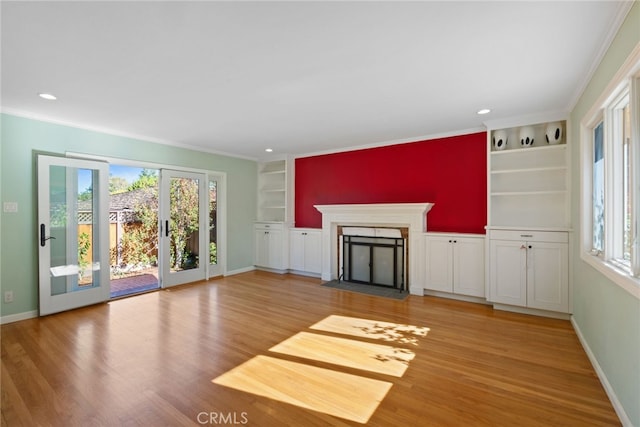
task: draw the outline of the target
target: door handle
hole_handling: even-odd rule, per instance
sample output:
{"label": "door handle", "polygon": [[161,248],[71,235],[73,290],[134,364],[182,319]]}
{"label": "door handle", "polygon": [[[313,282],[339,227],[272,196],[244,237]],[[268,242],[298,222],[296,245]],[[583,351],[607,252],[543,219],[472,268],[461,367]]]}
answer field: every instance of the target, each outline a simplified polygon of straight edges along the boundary
{"label": "door handle", "polygon": [[53,239],[55,240],[56,238],[52,236],[46,237],[45,234],[45,224],[41,224],[40,227],[40,244],[43,248],[45,245],[47,240]]}
{"label": "door handle", "polygon": [[167,219],[165,222],[165,233],[166,237],[169,237],[169,222]]}

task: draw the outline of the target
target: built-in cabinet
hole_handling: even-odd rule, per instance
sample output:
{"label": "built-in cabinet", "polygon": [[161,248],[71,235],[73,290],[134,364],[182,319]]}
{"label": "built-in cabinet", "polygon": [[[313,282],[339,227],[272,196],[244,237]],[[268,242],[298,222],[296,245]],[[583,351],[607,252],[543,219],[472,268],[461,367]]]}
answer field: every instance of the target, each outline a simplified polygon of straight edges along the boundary
{"label": "built-in cabinet", "polygon": [[305,273],[315,275],[320,275],[322,266],[321,259],[322,254],[321,239],[322,233],[320,229],[300,228],[293,228],[289,230],[289,246],[290,250],[289,259],[289,269],[296,272]]}
{"label": "built-in cabinet", "polygon": [[288,245],[285,245],[285,226],[281,223],[256,223],[254,226],[255,240],[255,266],[277,270],[283,270],[287,268],[285,261],[288,259]]}
{"label": "built-in cabinet", "polygon": [[485,297],[485,240],[483,235],[425,233],[426,273],[425,289],[433,291],[443,292],[458,295]]}
{"label": "built-in cabinet", "polygon": [[495,304],[564,313],[570,313],[569,248],[571,237],[569,150],[566,121],[556,116],[549,116],[535,123],[513,120],[506,126],[489,126],[487,146],[488,176],[487,274],[487,300]]}
{"label": "built-in cabinet", "polygon": [[293,162],[287,158],[264,162],[258,162],[257,167],[257,188],[258,192],[256,222],[254,226],[255,248],[254,263],[257,267],[285,272],[288,267],[289,251],[288,229],[292,223],[293,199],[292,179],[293,175]]}
{"label": "built-in cabinet", "polygon": [[492,302],[536,309],[567,313],[569,312],[568,254],[568,243],[569,237],[567,232],[516,231],[492,230],[489,235],[490,259],[490,293]]}

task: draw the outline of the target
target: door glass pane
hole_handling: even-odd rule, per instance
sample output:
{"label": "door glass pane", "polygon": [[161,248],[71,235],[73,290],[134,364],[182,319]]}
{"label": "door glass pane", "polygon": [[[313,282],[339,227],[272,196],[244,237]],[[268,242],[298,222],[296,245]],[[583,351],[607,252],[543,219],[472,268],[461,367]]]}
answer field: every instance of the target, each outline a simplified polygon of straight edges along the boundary
{"label": "door glass pane", "polygon": [[593,214],[593,240],[592,245],[595,250],[604,251],[604,155],[603,126],[602,122],[594,129],[593,136],[594,146],[593,157],[594,161],[592,182],[593,186],[592,202]]}
{"label": "door glass pane", "polygon": [[208,189],[209,193],[209,262],[213,265],[217,264],[217,180],[210,180]]}
{"label": "door glass pane", "polygon": [[169,202],[170,210],[170,272],[176,272],[186,270],[195,269],[199,267],[199,187],[199,180],[191,178],[173,177],[170,182],[170,198]]}
{"label": "door glass pane", "polygon": [[50,165],[49,207],[49,230],[45,230],[46,238],[48,238],[51,264],[51,295],[58,295],[100,286],[98,227],[99,216],[95,208],[97,204],[97,193],[93,189],[97,182],[97,171],[93,170]]}

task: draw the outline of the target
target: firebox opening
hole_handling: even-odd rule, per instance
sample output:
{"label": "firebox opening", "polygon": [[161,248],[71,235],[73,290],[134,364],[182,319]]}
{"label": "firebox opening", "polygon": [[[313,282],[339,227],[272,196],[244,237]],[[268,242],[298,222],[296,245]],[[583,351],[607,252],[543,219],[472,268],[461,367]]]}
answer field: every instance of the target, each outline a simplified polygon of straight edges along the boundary
{"label": "firebox opening", "polygon": [[341,260],[342,274],[339,278],[343,281],[395,288],[402,292],[407,289],[407,238],[408,231],[396,228],[339,227],[339,238],[342,237]]}

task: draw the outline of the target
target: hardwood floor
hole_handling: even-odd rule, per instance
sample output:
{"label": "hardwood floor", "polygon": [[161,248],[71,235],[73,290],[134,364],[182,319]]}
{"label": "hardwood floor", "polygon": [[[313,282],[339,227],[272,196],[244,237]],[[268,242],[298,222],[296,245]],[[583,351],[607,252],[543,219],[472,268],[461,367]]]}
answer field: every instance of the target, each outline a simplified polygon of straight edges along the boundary
{"label": "hardwood floor", "polygon": [[620,425],[618,419],[569,322],[497,311],[487,306],[430,297],[410,296],[403,302],[320,287],[320,279],[253,272],[136,296],[90,307],[2,326],[2,426],[167,426],[190,425],[315,426],[339,425],[404,426],[557,426]]}

